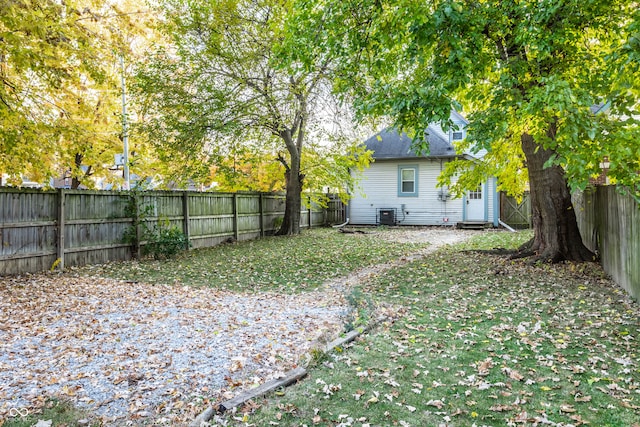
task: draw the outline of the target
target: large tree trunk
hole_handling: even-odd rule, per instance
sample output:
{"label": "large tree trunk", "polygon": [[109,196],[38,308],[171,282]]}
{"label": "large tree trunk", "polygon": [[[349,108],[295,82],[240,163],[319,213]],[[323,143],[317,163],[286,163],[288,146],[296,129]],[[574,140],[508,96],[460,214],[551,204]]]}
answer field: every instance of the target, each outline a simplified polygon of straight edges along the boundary
{"label": "large tree trunk", "polygon": [[[532,240],[520,248],[519,256],[533,256],[535,260],[558,262],[565,260],[574,261],[591,261],[595,259],[594,254],[584,246],[578,227],[576,217],[564,171],[561,167],[556,165],[544,168],[545,164],[555,152],[545,149],[536,143],[531,135],[525,133],[521,137],[522,148],[526,158],[529,177],[532,208],[534,235]],[[551,138],[555,134],[553,124],[549,130]]]}
{"label": "large tree trunk", "polygon": [[304,175],[300,174],[301,158],[300,148],[301,144],[301,135],[299,138],[299,144],[294,144],[290,131],[284,131],[282,136],[288,148],[290,159],[288,163],[280,156],[280,160],[285,167],[286,192],[285,207],[285,212],[282,224],[276,235],[291,235],[300,234],[301,197],[301,193],[304,179]]}
{"label": "large tree trunk", "polygon": [[303,180],[299,172],[299,165],[296,171],[292,164],[291,170],[286,173],[286,189],[285,212],[281,228],[277,231],[276,235],[292,235],[300,233],[301,197],[302,182]]}

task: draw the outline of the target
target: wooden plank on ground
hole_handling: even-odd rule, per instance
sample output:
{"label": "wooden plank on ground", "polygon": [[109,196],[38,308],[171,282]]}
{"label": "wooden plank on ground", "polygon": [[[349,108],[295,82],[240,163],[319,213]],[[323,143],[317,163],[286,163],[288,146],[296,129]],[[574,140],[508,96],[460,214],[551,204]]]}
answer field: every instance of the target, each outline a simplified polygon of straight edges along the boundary
{"label": "wooden plank on ground", "polygon": [[[242,405],[250,400],[264,395],[276,389],[288,386],[307,375],[306,368],[300,367],[296,369],[288,372],[284,377],[272,380],[256,388],[243,393],[223,403],[218,407],[218,411],[222,413],[228,410]],[[353,330],[346,334],[334,340],[325,346],[324,351],[326,354],[332,351],[337,347],[342,346],[356,339],[358,336],[374,327],[385,319],[380,318],[370,324],[367,328],[363,329]],[[197,417],[190,425],[190,427],[200,427],[214,416],[216,411],[214,407],[209,407]]]}
{"label": "wooden plank on ground", "polygon": [[324,351],[328,353],[329,352],[333,351],[334,348],[341,346],[354,340],[358,336],[362,333],[360,330],[352,330],[343,336],[336,339],[331,342],[326,346]]}
{"label": "wooden plank on ground", "polygon": [[290,385],[307,375],[306,368],[300,367],[286,373],[284,377],[271,380],[265,383],[260,386],[242,393],[234,398],[222,403],[219,408],[220,413],[228,410],[241,405],[252,399],[260,397],[276,389]]}
{"label": "wooden plank on ground", "polygon": [[194,420],[190,425],[190,427],[201,427],[202,425],[203,424],[208,425],[207,422],[213,417],[215,413],[215,409],[213,407],[209,407],[203,412],[194,419]]}

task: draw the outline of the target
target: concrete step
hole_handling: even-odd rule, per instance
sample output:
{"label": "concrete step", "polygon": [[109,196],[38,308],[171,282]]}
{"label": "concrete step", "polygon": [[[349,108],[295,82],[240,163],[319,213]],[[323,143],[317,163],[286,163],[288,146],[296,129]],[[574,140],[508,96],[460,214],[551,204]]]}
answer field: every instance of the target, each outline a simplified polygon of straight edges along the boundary
{"label": "concrete step", "polygon": [[457,228],[464,229],[472,229],[479,230],[492,227],[492,223],[488,222],[480,221],[463,221],[457,223]]}

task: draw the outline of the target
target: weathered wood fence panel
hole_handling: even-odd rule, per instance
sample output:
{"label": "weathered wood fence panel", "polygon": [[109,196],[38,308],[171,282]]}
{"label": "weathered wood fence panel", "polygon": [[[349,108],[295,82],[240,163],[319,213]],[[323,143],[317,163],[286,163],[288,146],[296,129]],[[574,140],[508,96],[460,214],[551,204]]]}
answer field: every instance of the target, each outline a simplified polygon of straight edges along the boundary
{"label": "weathered wood fence panel", "polygon": [[8,190],[0,193],[0,213],[1,217],[0,240],[0,257],[9,267],[0,270],[7,270],[6,273],[19,273],[25,271],[39,271],[47,269],[54,263],[57,257],[57,234],[56,230],[58,217],[57,195],[53,193],[44,193],[34,190]]}
{"label": "weathered wood fence panel", "polygon": [[346,220],[346,211],[345,204],[341,201],[339,197],[331,197],[324,212],[326,216],[324,219],[324,223],[337,224],[343,224]]}
{"label": "weathered wood fence panel", "polygon": [[236,199],[236,210],[237,224],[236,226],[237,232],[234,238],[239,239],[252,239],[261,236],[260,221],[259,197],[239,193],[235,195]]}
{"label": "weathered wood fence panel", "polygon": [[[70,190],[48,191],[0,188],[0,274],[15,274],[41,271],[56,267],[75,266],[119,260],[127,260],[137,255],[139,249],[124,241],[125,232],[133,232],[135,211],[139,221],[137,232],[146,227],[167,226],[180,228],[189,239],[192,248],[201,248],[213,246],[229,239],[246,240],[272,234],[276,228],[276,220],[284,215],[285,198],[283,194],[259,193],[222,193],[166,192],[157,191],[140,193]],[[314,204],[305,196],[301,217],[301,226],[306,228],[344,221],[345,207],[337,197],[331,195],[328,207],[322,208]]]}
{"label": "weathered wood fence panel", "polygon": [[264,220],[263,222],[265,231],[269,232],[273,232],[276,228],[276,223],[277,219],[283,217],[285,209],[285,199],[283,196],[269,195],[264,195],[263,200],[263,204]]}
{"label": "weathered wood fence panel", "polygon": [[595,188],[588,188],[583,192],[574,194],[573,201],[580,230],[583,241],[588,248],[599,253],[603,268],[617,283],[636,299],[640,300],[640,206],[631,196],[619,194],[614,186],[599,186]]}
{"label": "weathered wood fence panel", "polygon": [[131,258],[131,249],[129,244],[124,243],[123,238],[125,230],[131,226],[132,219],[127,216],[128,195],[123,193],[104,193],[96,191],[62,190],[57,193],[58,197],[57,203],[63,207],[64,214],[62,230],[63,236],[63,243],[58,243],[58,255],[56,259],[60,259],[61,267],[67,266],[102,263],[112,260],[125,260]]}
{"label": "weathered wood fence panel", "polygon": [[233,198],[230,194],[220,193],[187,193],[189,210],[189,220],[188,225],[191,244],[193,248],[200,248],[213,246],[233,236],[233,221],[234,209]]}
{"label": "weathered wood fence panel", "polygon": [[510,226],[516,229],[524,229],[532,227],[531,204],[529,192],[528,192],[523,195],[522,201],[518,202],[515,198],[508,196],[504,193],[500,193],[500,219]]}

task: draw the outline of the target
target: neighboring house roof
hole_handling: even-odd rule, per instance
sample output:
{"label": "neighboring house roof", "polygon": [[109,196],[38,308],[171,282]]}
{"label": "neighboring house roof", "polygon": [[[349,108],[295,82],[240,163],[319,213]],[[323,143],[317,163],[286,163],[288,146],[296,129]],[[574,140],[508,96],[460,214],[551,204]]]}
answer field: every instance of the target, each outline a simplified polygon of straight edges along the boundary
{"label": "neighboring house roof", "polygon": [[428,155],[418,154],[412,146],[413,140],[405,133],[399,134],[398,131],[392,128],[388,128],[364,141],[367,149],[373,151],[373,158],[378,160],[383,159],[402,159],[423,157],[429,157],[433,158],[442,157],[455,157],[456,153],[455,148],[431,124],[427,130],[426,140],[429,144],[430,150]]}

